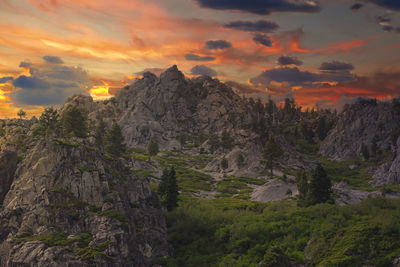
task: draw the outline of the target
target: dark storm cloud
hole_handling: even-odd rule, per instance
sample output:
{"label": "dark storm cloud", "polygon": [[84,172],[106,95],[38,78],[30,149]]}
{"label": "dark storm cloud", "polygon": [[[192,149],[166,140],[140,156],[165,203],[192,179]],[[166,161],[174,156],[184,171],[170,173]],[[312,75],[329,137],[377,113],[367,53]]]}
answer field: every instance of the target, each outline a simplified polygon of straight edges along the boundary
{"label": "dark storm cloud", "polygon": [[334,61],[330,62],[326,62],[322,63],[319,69],[319,70],[324,71],[347,71],[354,70],[354,68],[353,64],[349,63]]}
{"label": "dark storm cloud", "polygon": [[256,32],[269,33],[273,32],[280,27],[274,22],[264,20],[260,20],[255,22],[245,21],[234,21],[224,25],[225,28],[235,29],[238,30],[250,32]]}
{"label": "dark storm cloud", "polygon": [[196,0],[201,7],[214,9],[221,10],[227,10],[238,11],[257,14],[262,15],[266,15],[272,12],[320,12],[320,7],[318,3],[313,1],[306,1],[302,0],[298,1],[282,0],[246,0],[248,1],[240,0]]}
{"label": "dark storm cloud", "polygon": [[295,65],[299,66],[303,64],[303,62],[297,58],[295,57],[286,56],[282,56],[278,58],[278,64],[282,66],[289,65]]}
{"label": "dark storm cloud", "polygon": [[390,9],[398,11],[400,11],[400,1],[398,0],[364,0],[364,2],[367,2],[372,3],[376,5],[380,6],[384,8]]}
{"label": "dark storm cloud", "polygon": [[205,56],[201,56],[193,54],[185,54],[184,56],[186,60],[191,61],[200,61],[204,62],[209,61],[214,61],[215,59],[215,57]]}
{"label": "dark storm cloud", "polygon": [[253,41],[258,44],[265,45],[263,46],[271,47],[272,45],[272,40],[269,38],[270,37],[264,34],[258,34],[258,33],[253,36]]}
{"label": "dark storm cloud", "polygon": [[191,74],[194,75],[199,75],[208,76],[212,77],[217,76],[217,72],[211,68],[208,67],[204,65],[195,65],[191,70]]}
{"label": "dark storm cloud", "polygon": [[33,65],[32,64],[31,62],[23,61],[21,63],[20,61],[19,67],[22,68],[29,68]]}
{"label": "dark storm cloud", "polygon": [[378,22],[378,23],[382,25],[383,24],[387,24],[391,23],[391,18],[390,18],[386,16],[378,15],[380,16],[375,16],[375,18]]}
{"label": "dark storm cloud", "polygon": [[205,49],[211,50],[218,49],[225,49],[233,47],[231,46],[233,45],[229,42],[224,40],[209,40],[211,41],[207,41],[205,45]]}
{"label": "dark storm cloud", "polygon": [[0,80],[0,84],[10,82],[14,80],[14,78],[10,76],[4,76],[6,77],[1,77]]}
{"label": "dark storm cloud", "polygon": [[363,7],[363,5],[359,3],[355,3],[357,4],[354,4],[349,8],[353,11],[357,11]]}
{"label": "dark storm cloud", "polygon": [[64,63],[62,59],[59,57],[55,56],[51,56],[45,55],[47,56],[43,56],[43,61],[44,59],[47,63],[56,64],[62,64]]}
{"label": "dark storm cloud", "polygon": [[257,87],[272,87],[274,82],[283,83],[290,87],[295,86],[320,87],[324,82],[338,82],[353,81],[354,77],[351,73],[347,71],[333,72],[317,72],[303,71],[295,67],[285,67],[281,68],[277,68],[268,70],[262,73],[258,76],[254,78],[250,79],[250,82]]}
{"label": "dark storm cloud", "polygon": [[84,70],[78,67],[72,67],[64,66],[48,63],[47,62],[43,65],[37,67],[30,63],[29,67],[35,67],[35,72],[31,76],[21,75],[14,80],[13,81],[14,90],[8,94],[15,104],[19,106],[46,105],[63,104],[67,98],[75,94],[88,94],[86,88],[92,85],[87,74]]}

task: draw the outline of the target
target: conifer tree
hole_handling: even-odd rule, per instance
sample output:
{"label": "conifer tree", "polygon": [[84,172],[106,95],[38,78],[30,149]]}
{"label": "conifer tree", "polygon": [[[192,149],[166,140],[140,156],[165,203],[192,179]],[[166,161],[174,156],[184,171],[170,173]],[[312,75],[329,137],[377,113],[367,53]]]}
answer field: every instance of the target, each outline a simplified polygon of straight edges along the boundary
{"label": "conifer tree", "polygon": [[26,116],[26,112],[22,109],[20,109],[17,114],[20,118],[21,119]]}
{"label": "conifer tree", "polygon": [[283,152],[280,146],[272,136],[271,136],[268,141],[265,145],[263,152],[263,157],[266,162],[266,167],[270,169],[270,174],[273,175],[273,171],[274,163],[275,162],[283,155]]}
{"label": "conifer tree", "polygon": [[326,121],[325,117],[321,117],[318,122],[317,131],[318,136],[319,140],[323,141],[326,137],[327,133],[327,128]]}
{"label": "conifer tree", "polygon": [[151,139],[147,146],[147,151],[150,156],[155,156],[157,155],[159,151],[159,147],[157,141],[156,141],[153,139]]}
{"label": "conifer tree", "polygon": [[296,177],[296,182],[298,189],[299,193],[298,200],[298,206],[302,207],[307,205],[308,189],[308,182],[307,173],[303,170],[301,171],[300,171]]}
{"label": "conifer tree", "polygon": [[106,134],[104,138],[105,144],[105,151],[110,154],[117,157],[121,156],[125,151],[126,147],[124,143],[124,137],[123,137],[121,129],[118,123],[114,122],[110,131]]}
{"label": "conifer tree", "polygon": [[62,121],[63,123],[63,127],[66,133],[70,133],[77,137],[83,138],[87,136],[88,126],[87,127],[86,117],[83,111],[78,108],[79,107],[74,106],[64,112]]}
{"label": "conifer tree", "polygon": [[218,149],[220,145],[220,141],[218,135],[215,134],[211,134],[209,138],[208,143],[209,144],[211,153],[212,153]]}
{"label": "conifer tree", "polygon": [[312,205],[314,204],[327,202],[331,197],[331,182],[322,165],[318,164],[316,168],[313,172],[311,176],[311,177],[308,190],[309,198],[309,204]]}
{"label": "conifer tree", "polygon": [[40,126],[44,128],[45,130],[50,129],[55,129],[56,126],[58,121],[59,117],[57,110],[52,107],[48,107],[50,108],[46,108],[39,118],[39,122]]}
{"label": "conifer tree", "polygon": [[221,145],[224,150],[229,149],[231,149],[233,145],[233,139],[227,131],[226,130],[224,131],[223,132],[221,136]]}
{"label": "conifer tree", "polygon": [[167,189],[168,180],[169,176],[169,172],[167,168],[164,168],[163,171],[161,178],[161,181],[158,187],[158,192],[160,195],[161,196],[165,196]]}
{"label": "conifer tree", "polygon": [[224,171],[229,167],[227,159],[224,157],[221,161],[221,167]]}
{"label": "conifer tree", "polygon": [[101,119],[99,123],[96,128],[96,134],[95,138],[96,142],[96,145],[98,148],[103,147],[104,143],[104,137],[106,133],[106,126],[105,122]]}
{"label": "conifer tree", "polygon": [[245,162],[244,157],[242,153],[243,152],[238,152],[236,156],[235,161],[236,164],[239,169],[243,167]]}
{"label": "conifer tree", "polygon": [[168,175],[168,180],[166,188],[166,193],[165,198],[167,210],[170,211],[177,207],[178,205],[178,197],[179,193],[178,188],[176,174],[174,167],[171,167],[170,171]]}
{"label": "conifer tree", "polygon": [[363,142],[361,145],[361,151],[363,158],[367,161],[368,161],[370,156],[368,148]]}

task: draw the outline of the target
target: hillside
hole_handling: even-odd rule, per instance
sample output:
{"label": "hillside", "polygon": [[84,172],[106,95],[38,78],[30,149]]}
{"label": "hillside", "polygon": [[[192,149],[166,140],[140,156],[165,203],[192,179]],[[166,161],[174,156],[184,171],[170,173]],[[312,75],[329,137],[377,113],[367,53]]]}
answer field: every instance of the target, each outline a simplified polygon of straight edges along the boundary
{"label": "hillside", "polygon": [[[186,78],[174,65],[159,76],[147,72],[132,84],[121,89],[112,99],[94,102],[90,96],[74,95],[58,110],[49,109],[39,118],[2,120],[0,126],[0,244],[1,266],[157,266],[311,266],[388,266],[400,258],[399,193],[398,176],[400,153],[397,148],[400,144],[398,121],[400,115],[397,99],[390,102],[359,100],[339,114],[326,110],[304,110],[288,98],[282,105],[271,101],[265,103],[239,95],[228,85],[209,77]],[[307,206],[301,205],[303,188],[299,180],[302,173],[311,178],[318,166],[322,167],[333,186],[325,203],[316,202]],[[159,188],[163,169],[175,169],[179,194],[179,207],[168,212]],[[151,142],[159,147],[153,155],[148,147]],[[354,243],[361,235],[364,239],[361,245]]]}

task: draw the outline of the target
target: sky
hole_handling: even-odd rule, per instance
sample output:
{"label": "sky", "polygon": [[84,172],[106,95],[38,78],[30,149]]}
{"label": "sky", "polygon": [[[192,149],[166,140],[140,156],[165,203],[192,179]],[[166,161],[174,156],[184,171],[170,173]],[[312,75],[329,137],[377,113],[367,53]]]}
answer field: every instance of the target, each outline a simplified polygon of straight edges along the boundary
{"label": "sky", "polygon": [[400,92],[400,1],[394,0],[177,0],[0,0],[0,118],[15,117],[18,110],[23,108],[29,116],[40,114],[44,107],[61,105],[69,97],[75,94],[91,94],[96,100],[108,97],[141,76],[144,71],[151,71],[156,74],[175,64],[186,76],[208,75],[227,83],[240,91],[263,99],[270,95],[275,99],[293,96],[297,104],[305,106],[336,107],[360,97],[387,99],[398,96]]}

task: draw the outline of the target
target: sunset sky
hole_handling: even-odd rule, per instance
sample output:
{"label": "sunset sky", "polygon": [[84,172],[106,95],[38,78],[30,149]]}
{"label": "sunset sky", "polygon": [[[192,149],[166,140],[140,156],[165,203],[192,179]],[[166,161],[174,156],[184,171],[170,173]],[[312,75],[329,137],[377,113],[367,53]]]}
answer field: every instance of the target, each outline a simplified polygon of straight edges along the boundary
{"label": "sunset sky", "polygon": [[256,91],[259,96],[271,94],[277,99],[290,95],[294,96],[298,104],[307,106],[316,105],[325,106],[343,103],[357,96],[383,98],[398,96],[400,92],[400,0],[394,0],[227,0],[41,0],[0,0],[0,118],[15,116],[18,109],[23,108],[30,115],[38,114],[45,106],[62,104],[70,95],[89,92],[98,97],[108,96],[131,82],[145,70],[150,70],[157,74],[174,64],[188,76],[205,74],[233,84],[242,90],[252,92]]}

